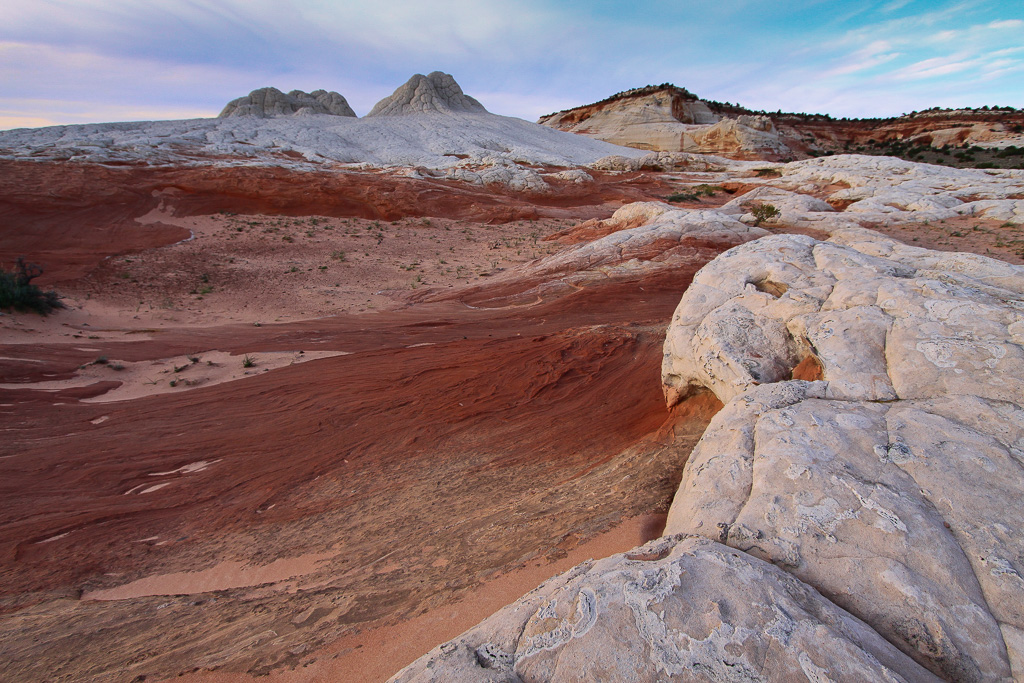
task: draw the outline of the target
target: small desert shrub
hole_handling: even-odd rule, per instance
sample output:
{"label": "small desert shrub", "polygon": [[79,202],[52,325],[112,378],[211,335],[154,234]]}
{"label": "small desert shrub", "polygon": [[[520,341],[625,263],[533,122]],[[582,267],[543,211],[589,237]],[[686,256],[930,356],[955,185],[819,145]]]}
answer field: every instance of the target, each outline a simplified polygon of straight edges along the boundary
{"label": "small desert shrub", "polygon": [[755,225],[759,225],[763,222],[777,217],[782,214],[774,205],[768,204],[761,204],[761,205],[754,207],[751,212],[755,220]]}
{"label": "small desert shrub", "polygon": [[755,170],[756,176],[759,177],[779,177],[783,174],[780,171],[774,168],[761,168]]}
{"label": "small desert shrub", "polygon": [[244,368],[250,368],[256,366],[256,361],[255,357],[246,354],[243,359],[242,364]]}
{"label": "small desert shrub", "polygon": [[345,251],[341,250],[337,250],[332,252],[331,257],[336,260],[340,262],[345,262],[347,259],[347,255]]}
{"label": "small desert shrub", "polygon": [[26,263],[23,257],[18,257],[13,270],[0,269],[0,309],[14,309],[20,311],[33,311],[45,315],[56,309],[60,309],[65,307],[56,291],[41,291],[38,286],[31,284],[31,281],[42,274],[42,268],[34,264]]}

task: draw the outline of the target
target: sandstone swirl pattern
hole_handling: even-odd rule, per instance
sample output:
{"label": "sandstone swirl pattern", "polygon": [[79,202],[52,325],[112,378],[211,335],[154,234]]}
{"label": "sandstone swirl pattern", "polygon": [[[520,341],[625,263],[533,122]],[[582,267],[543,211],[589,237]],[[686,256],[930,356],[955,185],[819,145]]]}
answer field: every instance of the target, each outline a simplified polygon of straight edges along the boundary
{"label": "sandstone swirl pattern", "polygon": [[[665,343],[663,382],[669,404],[708,388],[725,403],[689,459],[662,540],[560,576],[409,667],[395,680],[630,680],[761,681],[926,680],[975,681],[1024,680],[1024,515],[1019,505],[1024,493],[1024,269],[981,256],[911,248],[869,230],[836,228],[827,242],[800,235],[774,235],[730,249],[699,272],[675,312]],[[818,365],[816,381],[790,380],[795,365]]]}

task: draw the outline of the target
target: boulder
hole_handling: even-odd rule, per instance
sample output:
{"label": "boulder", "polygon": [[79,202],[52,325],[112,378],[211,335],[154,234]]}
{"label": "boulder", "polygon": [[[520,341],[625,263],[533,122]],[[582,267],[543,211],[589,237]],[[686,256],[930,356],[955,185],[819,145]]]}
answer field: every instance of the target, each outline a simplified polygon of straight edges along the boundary
{"label": "boulder", "polygon": [[318,90],[308,93],[298,90],[294,90],[286,94],[273,87],[265,87],[253,91],[248,95],[229,102],[217,118],[247,117],[264,118],[299,115],[324,114],[337,116],[352,117],[357,116],[340,93]]}
{"label": "boulder", "polygon": [[368,117],[387,116],[400,116],[430,113],[487,113],[486,109],[475,99],[463,93],[461,88],[451,75],[436,71],[426,76],[416,74],[390,96],[377,103],[367,115]]}

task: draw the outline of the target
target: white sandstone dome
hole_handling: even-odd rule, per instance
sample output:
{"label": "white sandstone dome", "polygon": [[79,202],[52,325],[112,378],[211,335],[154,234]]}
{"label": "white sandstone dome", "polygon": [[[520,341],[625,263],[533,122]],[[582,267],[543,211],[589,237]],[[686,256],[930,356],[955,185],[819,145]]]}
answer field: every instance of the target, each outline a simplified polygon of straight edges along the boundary
{"label": "white sandstone dome", "polygon": [[329,92],[321,89],[308,93],[296,89],[286,94],[272,86],[253,90],[249,95],[230,101],[217,118],[245,117],[266,118],[285,116],[320,114],[349,117],[357,116],[344,97],[336,92]]}
{"label": "white sandstone dome", "polygon": [[486,109],[475,99],[465,94],[451,75],[436,71],[426,76],[416,74],[390,96],[377,103],[367,116],[399,116],[426,113],[488,113]]}

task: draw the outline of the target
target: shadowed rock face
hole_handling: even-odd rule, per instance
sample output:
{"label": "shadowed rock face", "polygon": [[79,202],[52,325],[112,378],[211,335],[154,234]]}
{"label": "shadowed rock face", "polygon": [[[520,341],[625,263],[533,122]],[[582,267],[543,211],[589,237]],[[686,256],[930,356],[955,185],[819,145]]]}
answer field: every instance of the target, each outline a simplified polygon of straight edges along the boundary
{"label": "shadowed rock face", "polygon": [[329,92],[321,89],[308,93],[298,90],[294,90],[286,94],[273,87],[265,87],[253,91],[248,95],[229,102],[217,118],[245,117],[268,118],[283,116],[322,114],[351,117],[356,115],[343,96],[336,92]]}
{"label": "shadowed rock face", "polygon": [[367,116],[398,116],[427,113],[487,113],[486,109],[475,99],[463,93],[461,88],[451,75],[435,71],[426,76],[416,74],[390,96],[377,103]]}

